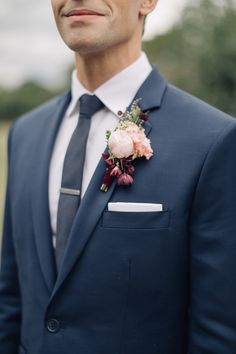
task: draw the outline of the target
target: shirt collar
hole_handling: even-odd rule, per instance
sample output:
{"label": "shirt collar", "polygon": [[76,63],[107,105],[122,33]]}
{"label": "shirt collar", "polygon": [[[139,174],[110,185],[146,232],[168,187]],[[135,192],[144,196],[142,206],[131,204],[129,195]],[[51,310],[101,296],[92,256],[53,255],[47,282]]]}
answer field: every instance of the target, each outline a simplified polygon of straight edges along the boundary
{"label": "shirt collar", "polygon": [[75,69],[72,74],[72,81],[71,92],[72,96],[70,104],[67,110],[67,116],[71,116],[78,108],[78,103],[79,99],[82,95],[87,93],[91,94],[95,94],[104,104],[108,109],[116,115],[118,111],[124,112],[130,104],[134,98],[138,90],[142,84],[151,72],[152,68],[145,53],[142,52],[141,56],[133,63],[96,89],[94,93],[89,92],[79,81],[76,74]]}

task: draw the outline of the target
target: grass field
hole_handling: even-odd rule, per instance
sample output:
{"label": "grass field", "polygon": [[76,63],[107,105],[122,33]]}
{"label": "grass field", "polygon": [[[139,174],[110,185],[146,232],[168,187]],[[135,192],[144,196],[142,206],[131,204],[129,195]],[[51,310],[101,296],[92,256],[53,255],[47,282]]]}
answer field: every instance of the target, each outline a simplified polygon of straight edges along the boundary
{"label": "grass field", "polygon": [[9,126],[9,123],[4,122],[0,122],[0,240],[1,242],[2,228],[2,223],[4,210],[4,206],[5,192],[6,185],[7,165],[7,138]]}

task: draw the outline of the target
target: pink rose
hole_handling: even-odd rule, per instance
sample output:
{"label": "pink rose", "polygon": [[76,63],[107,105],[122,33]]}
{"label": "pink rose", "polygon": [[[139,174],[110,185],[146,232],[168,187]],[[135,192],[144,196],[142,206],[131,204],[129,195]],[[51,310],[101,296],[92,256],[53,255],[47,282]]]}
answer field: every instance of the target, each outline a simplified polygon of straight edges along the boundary
{"label": "pink rose", "polygon": [[131,123],[125,130],[133,141],[134,145],[134,153],[137,157],[141,157],[145,156],[148,160],[152,157],[153,153],[153,151],[150,144],[150,140],[146,137],[144,130],[141,130],[138,126],[133,123]]}
{"label": "pink rose", "polygon": [[135,139],[138,139],[138,137],[142,131],[140,129],[136,124],[131,122],[125,130],[131,138],[135,141]]}
{"label": "pink rose", "polygon": [[138,158],[139,157],[145,156],[148,161],[153,155],[153,151],[150,144],[150,140],[145,137],[145,138],[142,142],[138,143],[135,144],[135,149],[134,147],[135,153],[136,154]]}
{"label": "pink rose", "polygon": [[132,139],[126,131],[121,130],[117,130],[113,132],[109,138],[108,142],[108,146],[113,156],[120,159],[122,158],[126,158],[130,156],[134,153],[134,145]]}

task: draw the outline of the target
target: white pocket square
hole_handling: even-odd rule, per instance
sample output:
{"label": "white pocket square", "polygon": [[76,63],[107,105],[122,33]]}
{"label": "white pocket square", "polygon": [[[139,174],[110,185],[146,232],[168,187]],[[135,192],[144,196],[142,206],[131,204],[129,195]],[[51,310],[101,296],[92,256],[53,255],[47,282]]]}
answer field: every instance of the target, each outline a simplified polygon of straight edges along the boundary
{"label": "white pocket square", "polygon": [[158,212],[163,211],[163,204],[147,203],[131,203],[117,202],[115,203],[108,203],[108,211],[119,212]]}

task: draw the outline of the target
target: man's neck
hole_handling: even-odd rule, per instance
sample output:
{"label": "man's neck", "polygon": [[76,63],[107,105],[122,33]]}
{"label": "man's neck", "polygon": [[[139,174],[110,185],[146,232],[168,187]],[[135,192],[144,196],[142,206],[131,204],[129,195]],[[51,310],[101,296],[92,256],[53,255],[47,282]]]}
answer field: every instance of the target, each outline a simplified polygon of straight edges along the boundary
{"label": "man's neck", "polygon": [[81,55],[78,53],[76,53],[76,62],[77,76],[79,80],[83,85],[87,89],[91,92],[93,92],[100,86],[104,83],[136,61],[140,57],[141,53],[141,44],[140,47],[130,50],[124,46],[118,50],[107,50],[103,52],[89,55]]}

